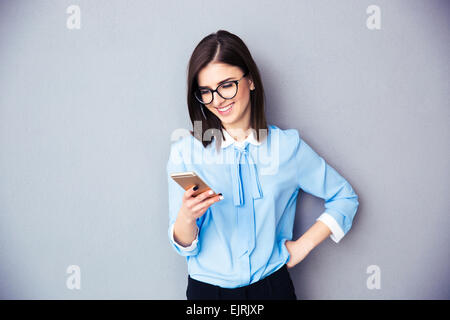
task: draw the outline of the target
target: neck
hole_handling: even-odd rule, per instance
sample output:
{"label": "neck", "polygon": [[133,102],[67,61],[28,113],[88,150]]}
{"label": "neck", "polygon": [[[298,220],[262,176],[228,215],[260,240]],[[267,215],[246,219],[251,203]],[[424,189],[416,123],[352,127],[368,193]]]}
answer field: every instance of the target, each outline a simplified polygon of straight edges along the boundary
{"label": "neck", "polygon": [[251,129],[250,125],[245,127],[230,126],[226,126],[225,129],[235,140],[239,142],[243,141],[247,138],[250,133],[249,129],[250,130]]}

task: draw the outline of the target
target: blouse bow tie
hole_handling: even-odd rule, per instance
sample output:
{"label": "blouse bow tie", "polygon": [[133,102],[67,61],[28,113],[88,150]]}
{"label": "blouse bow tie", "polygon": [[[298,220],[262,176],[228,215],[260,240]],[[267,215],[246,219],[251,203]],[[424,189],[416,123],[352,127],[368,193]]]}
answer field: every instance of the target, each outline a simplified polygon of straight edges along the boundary
{"label": "blouse bow tie", "polygon": [[[241,243],[240,254],[242,255],[246,253],[251,254],[255,246],[256,235],[255,230],[255,220],[254,199],[258,199],[263,197],[262,189],[260,183],[256,165],[249,151],[249,144],[247,141],[242,149],[234,145],[234,162],[232,165],[232,176],[233,200],[234,206],[238,207],[238,230],[240,239],[242,239]],[[245,190],[242,183],[245,178],[246,188]]]}
{"label": "blouse bow tie", "polygon": [[243,205],[244,201],[243,189],[242,168],[243,165],[248,165],[250,172],[250,180],[248,181],[251,194],[254,199],[258,199],[263,196],[256,165],[249,151],[249,143],[245,141],[245,146],[242,148],[235,146],[235,154],[232,172],[233,200],[234,206],[239,206]]}

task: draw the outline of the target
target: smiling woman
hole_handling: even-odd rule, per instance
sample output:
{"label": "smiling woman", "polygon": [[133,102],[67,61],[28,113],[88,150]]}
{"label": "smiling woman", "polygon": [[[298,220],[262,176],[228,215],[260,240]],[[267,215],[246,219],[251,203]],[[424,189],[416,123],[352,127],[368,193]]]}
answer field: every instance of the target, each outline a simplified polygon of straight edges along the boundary
{"label": "smiling woman", "polygon": [[[243,41],[238,37],[226,31],[220,30],[200,40],[189,61],[187,102],[194,131],[172,144],[167,168],[169,192],[169,239],[176,252],[186,257],[189,271],[186,295],[189,300],[206,299],[296,299],[295,289],[288,270],[302,261],[312,249],[328,237],[338,242],[349,230],[358,205],[357,196],[347,181],[306,143],[295,129],[283,130],[271,124],[267,126],[264,109],[264,91],[258,69]],[[297,195],[300,189],[325,200],[325,211],[309,229],[297,240],[292,240]],[[195,188],[183,189],[170,178],[170,173],[193,171],[212,189],[223,196],[211,195],[206,191],[194,197]],[[207,161],[198,161],[195,155],[206,155]],[[232,160],[224,162],[216,161],[223,158]]]}
{"label": "smiling woman", "polygon": [[[244,140],[249,133],[244,132],[252,127],[256,132],[257,141],[261,141],[260,130],[268,130],[264,109],[264,90],[258,69],[245,43],[238,36],[223,30],[209,35],[202,39],[194,50],[189,62],[187,102],[192,125],[196,121],[202,121],[201,138],[208,129],[220,129],[222,134],[224,128],[230,132],[237,132],[234,138],[238,141]],[[199,139],[205,147],[211,143],[211,140]],[[217,139],[219,142],[217,146],[219,148],[221,139]]]}

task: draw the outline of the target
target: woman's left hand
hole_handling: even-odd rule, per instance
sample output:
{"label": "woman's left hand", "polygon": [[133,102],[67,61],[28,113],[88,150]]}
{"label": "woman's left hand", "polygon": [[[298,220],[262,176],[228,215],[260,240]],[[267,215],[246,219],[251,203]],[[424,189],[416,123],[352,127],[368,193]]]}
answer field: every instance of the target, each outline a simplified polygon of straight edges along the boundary
{"label": "woman's left hand", "polygon": [[290,255],[290,258],[286,265],[288,269],[292,268],[304,259],[314,247],[311,242],[307,241],[304,241],[303,239],[299,239],[296,241],[292,241],[288,240],[284,243]]}

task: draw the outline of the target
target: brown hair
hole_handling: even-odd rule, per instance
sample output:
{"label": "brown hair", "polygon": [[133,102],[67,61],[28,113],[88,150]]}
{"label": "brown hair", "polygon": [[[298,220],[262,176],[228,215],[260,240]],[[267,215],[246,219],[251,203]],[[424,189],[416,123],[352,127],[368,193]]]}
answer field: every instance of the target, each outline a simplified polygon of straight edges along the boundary
{"label": "brown hair", "polygon": [[194,135],[206,148],[212,140],[202,139],[206,130],[213,131],[219,148],[222,140],[217,137],[218,129],[222,135],[223,126],[219,118],[205,107],[203,109],[206,120],[203,116],[202,109],[202,104],[194,97],[194,93],[198,88],[197,78],[199,71],[211,62],[219,62],[238,67],[252,79],[256,89],[250,91],[251,111],[251,115],[250,126],[255,130],[257,140],[261,142],[260,131],[262,129],[268,130],[267,125],[264,108],[265,95],[259,71],[245,43],[237,36],[225,30],[220,30],[211,34],[201,40],[194,50],[189,61],[187,83],[187,101],[190,118],[193,126],[195,128],[194,122],[201,121],[201,134],[191,131],[191,135]]}

